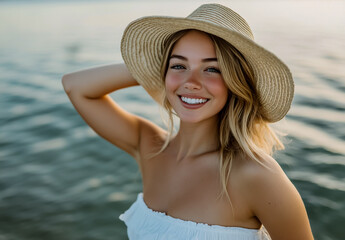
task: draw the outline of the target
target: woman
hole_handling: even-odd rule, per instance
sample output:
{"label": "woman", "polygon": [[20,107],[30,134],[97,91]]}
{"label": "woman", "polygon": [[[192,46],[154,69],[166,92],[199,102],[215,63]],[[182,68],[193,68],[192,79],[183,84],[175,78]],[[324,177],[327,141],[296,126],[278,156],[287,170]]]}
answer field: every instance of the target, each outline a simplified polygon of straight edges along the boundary
{"label": "woman", "polygon": [[[143,191],[135,202],[120,218],[127,224],[129,239],[270,239],[282,239],[306,240],[313,239],[306,211],[300,196],[275,160],[271,157],[272,149],[284,147],[268,125],[284,117],[290,107],[293,95],[293,80],[287,67],[275,56],[255,43],[250,28],[244,19],[230,9],[219,4],[207,4],[201,6],[186,18],[158,17],[141,18],[131,23],[124,32],[121,49],[125,63],[94,68],[65,75],[63,79],[63,85],[72,103],[83,118],[100,136],[132,155],[137,162],[142,173]],[[153,98],[168,111],[170,123],[167,131],[147,120],[129,113],[122,109],[107,95],[111,92],[139,84],[144,87]],[[172,134],[172,115],[176,115],[181,120],[177,135]]]}

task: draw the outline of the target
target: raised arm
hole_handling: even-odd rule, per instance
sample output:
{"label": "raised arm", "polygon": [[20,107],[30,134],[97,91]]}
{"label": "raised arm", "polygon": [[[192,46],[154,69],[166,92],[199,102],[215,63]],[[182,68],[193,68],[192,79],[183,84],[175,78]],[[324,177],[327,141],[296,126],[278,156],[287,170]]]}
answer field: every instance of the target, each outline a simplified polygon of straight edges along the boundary
{"label": "raised arm", "polygon": [[63,86],[71,102],[82,117],[91,128],[102,137],[130,154],[136,158],[138,153],[140,135],[141,131],[141,124],[144,120],[134,115],[127,112],[118,106],[108,94],[119,89],[128,87],[138,85],[136,81],[131,75],[124,64],[112,64],[114,65],[101,66],[64,75],[62,79]]}

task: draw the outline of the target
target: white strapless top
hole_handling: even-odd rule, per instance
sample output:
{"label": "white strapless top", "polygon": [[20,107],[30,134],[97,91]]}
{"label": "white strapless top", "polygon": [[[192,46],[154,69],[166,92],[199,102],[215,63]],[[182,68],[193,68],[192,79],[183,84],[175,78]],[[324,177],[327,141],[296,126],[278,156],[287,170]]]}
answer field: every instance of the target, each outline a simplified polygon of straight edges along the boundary
{"label": "white strapless top", "polygon": [[147,206],[143,199],[143,193],[139,193],[136,201],[131,206],[129,209],[119,216],[120,220],[124,221],[127,226],[127,232],[130,240],[270,240],[270,238],[264,227],[258,229],[250,229],[238,227],[227,227],[216,225],[211,225],[178,219],[165,214],[166,213],[154,211]]}

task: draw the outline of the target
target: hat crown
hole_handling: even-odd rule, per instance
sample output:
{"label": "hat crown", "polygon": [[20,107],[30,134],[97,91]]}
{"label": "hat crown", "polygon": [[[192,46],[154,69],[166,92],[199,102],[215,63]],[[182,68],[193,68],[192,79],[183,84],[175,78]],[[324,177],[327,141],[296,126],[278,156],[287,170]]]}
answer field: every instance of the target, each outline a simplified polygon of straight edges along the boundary
{"label": "hat crown", "polygon": [[243,18],[231,9],[219,4],[204,4],[198,8],[187,17],[187,19],[191,19],[196,20],[208,22],[216,25],[224,27],[230,30],[235,31],[239,33],[252,40],[254,40],[254,37],[249,25],[244,18]]}

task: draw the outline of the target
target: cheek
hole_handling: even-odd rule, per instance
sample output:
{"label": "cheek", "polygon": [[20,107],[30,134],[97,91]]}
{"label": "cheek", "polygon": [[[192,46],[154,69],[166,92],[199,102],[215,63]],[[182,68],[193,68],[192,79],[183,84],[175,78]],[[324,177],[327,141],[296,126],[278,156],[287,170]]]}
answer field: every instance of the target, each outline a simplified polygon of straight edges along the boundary
{"label": "cheek", "polygon": [[181,78],[176,74],[169,73],[169,70],[166,76],[165,83],[166,91],[169,93],[176,91],[180,84],[181,80]]}
{"label": "cheek", "polygon": [[208,87],[209,91],[213,94],[212,95],[222,98],[224,98],[226,100],[228,96],[228,89],[225,84],[222,78],[212,78],[214,79],[209,79],[211,80],[207,82]]}

